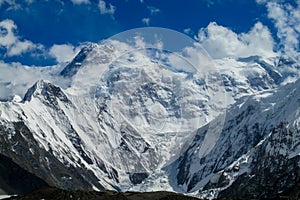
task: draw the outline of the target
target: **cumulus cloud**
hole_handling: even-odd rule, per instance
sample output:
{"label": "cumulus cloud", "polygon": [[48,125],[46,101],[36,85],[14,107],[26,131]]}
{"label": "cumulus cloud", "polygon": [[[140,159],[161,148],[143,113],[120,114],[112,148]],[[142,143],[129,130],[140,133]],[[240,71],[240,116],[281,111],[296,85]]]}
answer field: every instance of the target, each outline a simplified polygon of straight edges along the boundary
{"label": "cumulus cloud", "polygon": [[71,0],[72,3],[77,5],[82,4],[87,4],[91,2],[88,0]]}
{"label": "cumulus cloud", "polygon": [[268,10],[268,17],[273,20],[274,24],[277,29],[277,36],[280,40],[280,44],[282,47],[283,52],[290,55],[291,56],[296,55],[299,50],[300,28],[300,1],[296,1],[294,6],[289,3],[267,2],[266,1],[266,5]]}
{"label": "cumulus cloud", "polygon": [[254,55],[269,56],[274,56],[273,45],[274,47],[274,42],[270,32],[268,28],[258,21],[254,26],[248,33],[244,33],[238,34],[229,29],[225,27],[221,26],[214,22],[212,22],[205,28],[200,29],[198,36],[199,41],[209,54],[213,58],[236,57],[245,57]]}
{"label": "cumulus cloud", "polygon": [[210,72],[216,71],[215,70],[214,65],[212,61],[210,56],[203,47],[199,43],[195,43],[194,46],[187,47],[184,49],[183,50],[183,57],[193,66],[200,72],[205,72],[203,73]]}
{"label": "cumulus cloud", "polygon": [[98,6],[100,10],[100,13],[103,14],[111,14],[113,15],[115,13],[116,7],[111,4],[107,4],[104,0],[99,0]]}
{"label": "cumulus cloud", "polygon": [[50,55],[55,58],[58,63],[61,63],[71,61],[79,51],[80,51],[81,47],[74,47],[73,45],[69,44],[63,44],[59,45],[55,44],[50,49]]}
{"label": "cumulus cloud", "polygon": [[64,87],[64,80],[60,80],[63,79],[56,75],[61,71],[61,66],[41,67],[31,67],[25,66],[19,63],[10,63],[10,64],[0,61],[0,100],[7,100],[11,99],[16,95],[23,97],[28,89],[37,81],[42,79],[44,80],[48,80],[61,86]]}
{"label": "cumulus cloud", "polygon": [[149,26],[150,24],[150,18],[143,18],[142,21],[145,25]]}
{"label": "cumulus cloud", "polygon": [[16,35],[17,26],[16,25],[12,20],[7,19],[0,22],[0,48],[4,48],[6,51],[6,56],[16,56],[37,49],[41,49],[44,47],[41,45],[35,44],[32,42],[28,40],[21,39],[18,35]]}

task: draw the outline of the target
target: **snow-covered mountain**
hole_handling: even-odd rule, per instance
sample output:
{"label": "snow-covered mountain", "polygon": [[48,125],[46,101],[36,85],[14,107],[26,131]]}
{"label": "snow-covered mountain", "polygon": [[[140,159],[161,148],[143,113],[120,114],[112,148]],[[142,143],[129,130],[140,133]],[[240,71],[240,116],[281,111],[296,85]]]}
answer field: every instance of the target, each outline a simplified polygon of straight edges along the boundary
{"label": "snow-covered mountain", "polygon": [[[222,196],[226,197],[239,195],[254,196],[275,195],[298,182],[297,178],[290,179],[284,178],[283,166],[297,173],[298,165],[297,135],[299,131],[299,81],[294,82],[299,76],[299,65],[285,58],[264,58],[257,56],[236,59],[230,58],[215,60],[210,69],[194,66],[184,60],[179,60],[173,53],[148,49],[138,50],[115,41],[108,44],[92,44],[84,48],[59,74],[69,82],[67,87],[61,88],[58,84],[43,80],[37,81],[26,93],[22,101],[9,101],[0,103],[0,153],[13,159],[16,163],[44,180],[49,184],[63,188],[132,190],[148,191],[157,190],[167,190],[199,196]],[[277,177],[276,181],[269,181],[270,173]],[[263,176],[260,169],[265,169]],[[242,182],[248,185],[240,186]],[[265,188],[259,187],[261,183]]]}
{"label": "snow-covered mountain", "polygon": [[244,198],[265,198],[275,196],[280,193],[295,185],[299,182],[299,148],[299,127],[300,117],[299,113],[300,101],[300,95],[299,90],[300,82],[299,80],[295,83],[289,84],[279,89],[260,93],[252,96],[246,101],[238,101],[226,114],[225,123],[221,132],[216,135],[213,126],[219,126],[219,120],[215,119],[207,125],[198,129],[196,134],[187,151],[177,160],[167,167],[171,177],[176,177],[176,181],[174,186],[185,192],[194,192],[198,194],[206,196],[213,195],[215,198],[218,193],[221,197]]}

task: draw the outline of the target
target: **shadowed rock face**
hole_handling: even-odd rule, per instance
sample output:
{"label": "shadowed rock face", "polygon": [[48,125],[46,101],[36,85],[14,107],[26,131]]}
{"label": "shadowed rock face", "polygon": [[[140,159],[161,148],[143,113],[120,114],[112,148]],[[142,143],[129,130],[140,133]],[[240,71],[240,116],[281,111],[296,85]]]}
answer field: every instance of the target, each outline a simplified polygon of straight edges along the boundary
{"label": "shadowed rock face", "polygon": [[[205,155],[201,149],[206,137],[210,143],[212,137],[207,137],[208,132],[207,126],[201,127],[198,131],[187,151],[174,163],[170,171],[176,175],[178,184],[184,189],[188,191],[194,192],[200,189],[204,196],[214,192],[219,188],[218,195],[213,196],[216,198],[235,199],[257,199],[276,198],[281,196],[298,197],[300,174],[299,138],[300,134],[299,116],[300,100],[299,86],[300,82],[298,80],[296,83],[288,85],[280,89],[272,96],[257,99],[257,97],[250,98],[239,107],[235,106],[228,111],[223,128],[218,138],[213,143],[211,151]],[[209,128],[213,127],[209,124]]]}
{"label": "shadowed rock face", "polygon": [[[254,151],[251,166],[253,176],[246,175],[246,173],[242,175],[228,188],[219,193],[219,197],[244,198],[248,198],[250,197],[259,199],[272,198],[276,199],[288,197],[291,199],[299,199],[299,185],[300,169],[298,164],[300,160],[299,154],[292,158],[287,158],[287,153],[284,152],[284,148],[291,149],[295,140],[291,137],[298,138],[300,133],[299,129],[295,130],[291,130],[287,128],[288,123],[282,123],[272,130],[272,135]],[[269,153],[273,151],[273,154]]]}
{"label": "shadowed rock face", "polygon": [[53,188],[43,188],[45,189],[38,190],[26,195],[17,197],[11,197],[10,200],[27,200],[31,199],[64,200],[72,199],[89,200],[197,200],[197,198],[186,196],[179,194],[168,192],[155,192],[143,193],[131,192],[121,193],[114,191],[105,191],[101,192],[91,191],[72,191],[64,190]]}
{"label": "shadowed rock face", "polygon": [[48,186],[47,183],[33,174],[25,170],[15,163],[9,158],[5,156],[0,154],[0,192],[4,193],[13,194],[23,194],[44,187]]}
{"label": "shadowed rock face", "polygon": [[64,76],[65,77],[70,77],[75,75],[78,71],[82,65],[82,63],[86,58],[89,52],[91,52],[95,46],[96,45],[91,44],[86,47],[84,47],[68,65],[61,71],[60,75]]}
{"label": "shadowed rock face", "polygon": [[[73,167],[67,168],[52,155],[51,154],[51,150],[49,151],[40,148],[38,143],[34,139],[31,132],[26,125],[22,122],[9,122],[0,120],[0,154],[10,158],[15,164],[20,166],[24,169],[34,174],[39,177],[49,185],[54,186],[60,187],[66,189],[91,189],[91,185],[86,182],[84,178],[81,174],[86,173],[86,174],[90,181],[92,179],[96,181],[93,175],[88,170],[82,169],[76,169]],[[31,191],[40,187],[37,187],[30,190],[26,190],[23,192],[11,191],[13,192],[5,191],[8,193],[18,194]],[[16,180],[18,180],[18,176],[16,176]],[[7,170],[2,171],[7,173]],[[8,166],[7,169],[11,169]],[[0,176],[3,174],[5,173],[1,173]]]}

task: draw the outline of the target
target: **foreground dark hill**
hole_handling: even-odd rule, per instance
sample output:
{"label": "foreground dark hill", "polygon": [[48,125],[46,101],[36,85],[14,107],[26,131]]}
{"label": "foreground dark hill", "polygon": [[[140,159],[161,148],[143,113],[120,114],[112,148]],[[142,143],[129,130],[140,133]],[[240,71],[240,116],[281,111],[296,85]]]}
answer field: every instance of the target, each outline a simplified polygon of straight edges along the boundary
{"label": "foreground dark hill", "polygon": [[[99,192],[93,191],[73,190],[73,191],[47,187],[42,189],[37,190],[26,195],[16,196],[6,199],[9,200],[35,200],[39,199],[54,200],[71,200],[75,199],[86,200],[198,200],[198,198],[187,196],[180,194],[169,192],[162,191],[154,192],[146,192],[142,193],[138,192],[127,192],[123,193],[114,191],[105,191]],[[291,199],[295,200],[300,199],[299,191],[299,187],[296,187],[289,190],[282,193],[282,194],[272,198],[256,198],[254,199],[274,200],[278,200]],[[219,198],[216,200],[245,200],[249,198]]]}
{"label": "foreground dark hill", "polygon": [[131,192],[121,193],[114,191],[106,191],[102,192],[90,191],[71,191],[53,188],[45,188],[33,192],[27,195],[16,197],[12,197],[8,199],[13,200],[33,200],[37,199],[58,200],[78,199],[83,200],[197,200],[197,198],[186,196],[179,194],[168,192],[157,192],[141,193]]}
{"label": "foreground dark hill", "polygon": [[17,194],[15,193],[20,194],[27,193],[33,190],[35,190],[39,188],[47,186],[46,182],[39,178],[33,174],[25,170],[18,165],[9,158],[5,156],[0,154],[0,191],[5,192],[3,193]]}

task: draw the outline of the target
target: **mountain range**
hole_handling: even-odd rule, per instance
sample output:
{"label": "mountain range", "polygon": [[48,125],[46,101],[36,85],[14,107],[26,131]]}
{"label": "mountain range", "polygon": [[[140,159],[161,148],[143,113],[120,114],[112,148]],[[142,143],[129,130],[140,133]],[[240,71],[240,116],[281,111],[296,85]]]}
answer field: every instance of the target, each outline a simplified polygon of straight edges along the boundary
{"label": "mountain range", "polygon": [[7,165],[0,166],[0,171],[8,171],[12,166],[16,166],[26,178],[19,182],[32,180],[32,186],[23,189],[9,176],[0,175],[0,192],[11,194],[22,194],[46,185],[64,189],[132,191],[148,192],[161,190],[180,193],[201,198],[273,198],[287,193],[298,197],[300,174],[300,96],[299,63],[285,56],[268,58],[258,56],[217,59],[210,62],[212,71],[205,68],[194,68],[182,60],[179,67],[172,63],[175,54],[151,49],[123,52],[114,44],[90,44],[82,49],[73,60],[56,75],[68,81],[65,86],[45,80],[40,80],[30,87],[22,99],[16,99],[0,102],[0,158],[9,160]]}

